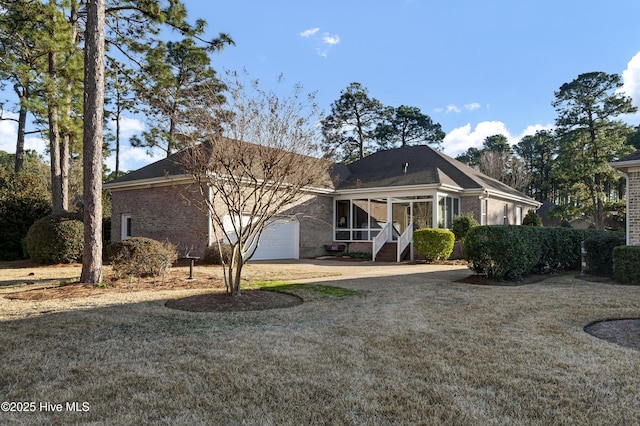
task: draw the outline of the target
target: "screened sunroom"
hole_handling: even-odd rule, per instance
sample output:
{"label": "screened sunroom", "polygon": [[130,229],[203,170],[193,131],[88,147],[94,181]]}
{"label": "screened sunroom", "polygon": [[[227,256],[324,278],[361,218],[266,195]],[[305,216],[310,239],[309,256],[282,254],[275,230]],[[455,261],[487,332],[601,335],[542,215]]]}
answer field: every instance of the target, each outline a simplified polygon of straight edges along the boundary
{"label": "screened sunroom", "polygon": [[429,227],[451,228],[453,218],[460,213],[460,201],[458,197],[453,195],[436,192],[432,195],[398,196],[342,196],[334,198],[334,240],[339,241],[351,242],[362,241],[371,241],[386,229],[387,233],[385,241],[397,240],[408,228],[415,229]]}
{"label": "screened sunroom", "polygon": [[[393,243],[397,252],[395,257],[398,261],[412,244],[413,230],[421,228],[451,228],[454,217],[460,214],[460,199],[457,195],[436,191],[415,195],[399,191],[392,194],[345,194],[334,196],[334,238],[335,242],[356,243],[371,243],[371,249],[373,260],[384,245],[388,243]],[[412,248],[409,252],[412,259],[414,257]]]}

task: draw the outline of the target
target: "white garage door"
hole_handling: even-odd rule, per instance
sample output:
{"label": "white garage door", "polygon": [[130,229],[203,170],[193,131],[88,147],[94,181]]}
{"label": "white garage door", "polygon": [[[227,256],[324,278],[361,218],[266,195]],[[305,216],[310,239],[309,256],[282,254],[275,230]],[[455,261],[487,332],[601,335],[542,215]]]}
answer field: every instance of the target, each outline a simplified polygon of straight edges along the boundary
{"label": "white garage door", "polygon": [[[299,222],[288,218],[279,218],[271,221],[263,232],[259,241],[258,246],[251,260],[299,259]],[[232,228],[231,222],[231,218],[228,216],[224,218],[226,232],[231,232]],[[230,239],[236,239],[229,234],[228,234]]]}
{"label": "white garage door", "polygon": [[267,226],[263,232],[259,241],[258,246],[252,260],[299,259],[299,221],[294,221],[281,219],[275,221]]}

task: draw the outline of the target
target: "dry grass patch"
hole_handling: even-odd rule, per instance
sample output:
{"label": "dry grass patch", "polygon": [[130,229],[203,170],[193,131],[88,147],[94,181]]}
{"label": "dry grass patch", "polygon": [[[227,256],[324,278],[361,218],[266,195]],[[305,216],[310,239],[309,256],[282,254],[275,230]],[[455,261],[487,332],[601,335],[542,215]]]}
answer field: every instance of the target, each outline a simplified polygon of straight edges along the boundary
{"label": "dry grass patch", "polygon": [[[588,282],[565,276],[518,287],[472,285],[452,282],[466,274],[464,270],[418,273],[402,276],[368,277],[337,282],[331,276],[321,283],[367,292],[364,297],[325,297],[287,309],[249,312],[188,313],[165,308],[161,292],[154,298],[28,317],[16,317],[2,321],[0,395],[4,401],[88,401],[91,410],[80,413],[0,413],[0,423],[9,424],[107,423],[112,424],[477,424],[635,424],[640,417],[640,357],[637,351],[603,341],[584,333],[583,326],[598,319],[638,317],[640,310],[640,288]],[[3,306],[25,302],[3,300]]]}

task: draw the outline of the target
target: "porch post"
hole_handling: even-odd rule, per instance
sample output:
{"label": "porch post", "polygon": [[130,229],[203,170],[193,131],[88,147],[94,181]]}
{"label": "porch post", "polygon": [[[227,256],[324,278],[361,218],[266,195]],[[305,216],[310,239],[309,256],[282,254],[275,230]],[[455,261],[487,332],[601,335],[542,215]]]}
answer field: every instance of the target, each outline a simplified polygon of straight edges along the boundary
{"label": "porch post", "polygon": [[385,237],[385,242],[390,241],[394,238],[392,238],[393,218],[393,204],[391,196],[387,196],[387,223],[391,224],[390,225],[389,228]]}
{"label": "porch post", "polygon": [[434,198],[432,205],[432,226],[433,228],[437,228],[438,226],[439,196],[438,192],[436,192]]}

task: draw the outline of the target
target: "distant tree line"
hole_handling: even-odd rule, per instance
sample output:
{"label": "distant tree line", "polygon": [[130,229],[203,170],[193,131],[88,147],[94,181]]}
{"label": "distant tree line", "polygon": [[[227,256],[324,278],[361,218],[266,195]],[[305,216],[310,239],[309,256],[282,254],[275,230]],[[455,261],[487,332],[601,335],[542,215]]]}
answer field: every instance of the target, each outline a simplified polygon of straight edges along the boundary
{"label": "distant tree line", "polygon": [[620,120],[620,116],[636,112],[630,98],[619,91],[622,84],[619,75],[600,72],[580,74],[573,82],[563,84],[555,94],[554,106],[557,113],[555,128],[541,131],[524,137],[514,146],[510,146],[505,135],[496,135],[486,138],[481,148],[470,148],[456,159],[523,192],[541,202],[551,202],[557,205],[552,213],[557,217],[565,221],[581,216],[591,217],[597,228],[604,228],[606,214],[624,218],[625,180],[608,164],[640,148],[640,127],[629,126]]}

